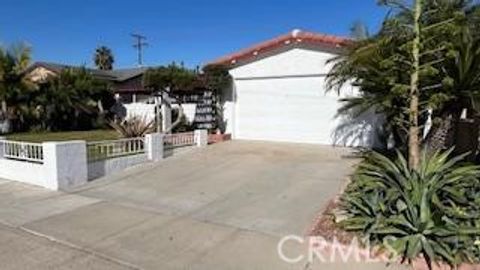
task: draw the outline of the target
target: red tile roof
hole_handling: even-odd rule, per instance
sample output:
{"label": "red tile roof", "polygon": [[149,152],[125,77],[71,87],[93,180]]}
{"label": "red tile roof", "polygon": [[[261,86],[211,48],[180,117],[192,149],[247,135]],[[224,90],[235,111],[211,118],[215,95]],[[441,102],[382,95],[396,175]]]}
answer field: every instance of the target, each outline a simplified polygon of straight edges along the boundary
{"label": "red tile roof", "polygon": [[229,55],[219,58],[209,63],[208,65],[224,65],[228,66],[237,64],[239,61],[250,60],[261,54],[284,46],[289,46],[293,44],[303,44],[318,45],[324,47],[329,47],[335,49],[343,47],[352,42],[352,40],[348,38],[322,34],[309,32],[305,32],[300,30],[293,30],[292,32],[258,44]]}

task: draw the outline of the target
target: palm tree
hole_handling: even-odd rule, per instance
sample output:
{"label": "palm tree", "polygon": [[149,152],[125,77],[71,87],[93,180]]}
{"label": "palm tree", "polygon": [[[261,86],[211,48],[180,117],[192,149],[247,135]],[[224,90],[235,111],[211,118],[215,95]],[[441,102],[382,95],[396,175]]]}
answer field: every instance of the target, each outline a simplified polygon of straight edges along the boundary
{"label": "palm tree", "polygon": [[409,143],[408,147],[409,151],[409,167],[417,171],[420,164],[420,146],[421,144],[419,118],[420,102],[420,74],[422,70],[421,67],[421,53],[423,53],[421,46],[424,45],[422,38],[421,25],[421,21],[424,10],[424,5],[422,0],[414,0],[414,5],[412,14],[414,20],[412,26],[413,26],[414,36],[412,43],[411,56],[412,54],[412,63],[411,61],[412,70],[410,74],[409,112],[409,129],[408,133],[409,137]]}
{"label": "palm tree", "polygon": [[[372,108],[386,117],[385,138],[393,136],[396,146],[405,146],[407,142],[407,132],[410,124],[408,110],[410,101],[411,79],[409,75],[412,68],[412,63],[413,17],[411,13],[399,12],[393,16],[386,19],[380,31],[376,34],[366,39],[358,41],[349,48],[345,54],[332,60],[333,68],[328,77],[330,89],[340,90],[342,85],[351,82],[360,89],[361,97],[343,99],[344,105],[339,113],[364,112]],[[480,59],[471,59],[476,57],[480,57],[480,53],[475,53],[475,47],[466,52],[467,44],[474,45],[470,42],[459,44],[463,39],[459,33],[465,23],[472,32],[471,38],[480,36],[478,25],[479,18],[478,5],[471,5],[469,0],[451,0],[433,1],[425,0],[425,15],[422,19],[423,29],[430,29],[422,32],[422,51],[420,62],[422,69],[418,87],[419,122],[418,127],[422,126],[428,117],[428,109],[433,110],[433,116],[439,116],[446,111],[451,112],[455,104],[470,103],[467,97],[477,96],[478,83],[477,76],[477,64]],[[463,20],[452,21],[452,18],[460,17],[463,13]],[[427,28],[428,25],[441,25],[442,27]],[[449,127],[436,121],[434,125]],[[462,59],[468,55],[470,60]],[[424,135],[420,129],[419,136]]]}
{"label": "palm tree", "polygon": [[31,58],[31,48],[23,44],[19,44],[8,49],[0,48],[0,100],[1,104],[0,109],[0,121],[3,121],[8,126],[10,126],[10,122],[12,118],[17,112],[19,108],[20,102],[23,99],[28,95],[27,91],[33,89],[34,85],[25,75],[24,71],[29,66]]}
{"label": "palm tree", "polygon": [[372,110],[379,114],[383,115],[385,119],[382,137],[386,139],[392,136],[397,146],[407,144],[404,125],[408,118],[405,109],[407,102],[408,89],[399,86],[408,83],[409,77],[405,71],[410,68],[404,63],[396,63],[390,58],[399,52],[399,45],[407,41],[402,35],[391,36],[388,32],[392,31],[390,26],[386,26],[375,36],[358,40],[354,43],[341,55],[331,60],[333,67],[327,77],[328,89],[340,92],[345,84],[350,83],[359,88],[361,95],[357,97],[349,97],[341,99],[342,105],[338,112],[339,115],[347,115],[352,118],[360,117],[365,112]]}
{"label": "palm tree", "polygon": [[370,34],[368,28],[364,23],[360,21],[356,21],[352,26],[350,29],[351,36],[356,40],[362,40],[366,39],[370,37]]}
{"label": "palm tree", "polygon": [[[97,105],[101,101],[111,104],[111,101],[107,102],[112,96],[108,84],[93,77],[89,71],[83,68],[72,68],[63,70],[58,76],[50,78],[48,81],[40,86],[40,90],[35,100],[36,106],[41,108],[42,115],[40,120],[43,127],[49,130],[67,130],[83,128],[81,124],[87,127],[92,125],[101,113]],[[80,123],[79,117],[83,115],[88,116],[88,122]]]}
{"label": "palm tree", "polygon": [[[455,133],[474,136],[478,138],[478,132],[474,128],[467,133],[463,132],[457,132],[459,127],[458,122],[465,108],[468,112],[467,117],[475,123],[471,127],[477,126],[480,115],[480,36],[476,35],[470,28],[465,26],[460,29],[452,44],[452,49],[448,56],[444,70],[446,79],[442,82],[443,86],[443,95],[444,102],[442,106],[433,111],[432,117],[433,121],[431,130],[427,137],[427,147],[433,151],[451,148],[455,143]],[[478,139],[473,138],[469,140],[472,144],[469,149],[478,149]],[[468,138],[463,137],[456,140],[465,140]],[[460,154],[463,149],[458,149]],[[475,155],[475,150],[470,154]]]}
{"label": "palm tree", "polygon": [[113,63],[115,62],[114,57],[112,52],[108,47],[104,46],[101,46],[96,49],[94,56],[94,62],[98,69],[103,70],[112,70],[113,68]]}

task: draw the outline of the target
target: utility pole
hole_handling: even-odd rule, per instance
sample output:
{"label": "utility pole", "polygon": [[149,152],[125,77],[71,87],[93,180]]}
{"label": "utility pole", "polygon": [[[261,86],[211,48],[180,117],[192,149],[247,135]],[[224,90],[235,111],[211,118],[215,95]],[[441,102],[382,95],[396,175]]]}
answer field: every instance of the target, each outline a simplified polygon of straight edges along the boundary
{"label": "utility pole", "polygon": [[146,41],[147,38],[145,36],[138,34],[131,34],[131,35],[135,40],[135,42],[133,46],[137,51],[138,57],[138,66],[142,66],[143,64],[143,51],[144,47],[148,46],[148,44]]}

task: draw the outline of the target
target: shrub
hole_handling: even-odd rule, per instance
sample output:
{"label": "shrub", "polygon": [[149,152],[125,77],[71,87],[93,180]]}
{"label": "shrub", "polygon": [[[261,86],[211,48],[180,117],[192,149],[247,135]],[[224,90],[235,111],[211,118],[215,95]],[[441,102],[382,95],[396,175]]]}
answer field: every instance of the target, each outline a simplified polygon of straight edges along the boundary
{"label": "shrub", "polygon": [[114,121],[110,122],[110,126],[116,130],[122,137],[127,138],[132,138],[145,136],[145,135],[154,131],[154,121],[147,121],[145,117],[144,118],[138,117],[133,117],[126,119],[119,122]]}
{"label": "shrub", "polygon": [[449,158],[451,150],[444,153],[423,154],[420,169],[416,171],[409,169],[406,159],[399,152],[394,160],[377,153],[372,153],[360,165],[353,177],[352,181],[341,199],[341,209],[345,214],[344,220],[339,222],[340,226],[349,231],[359,232],[367,236],[371,243],[392,248],[405,260],[411,261],[422,255],[430,266],[435,261],[444,261],[453,266],[463,262],[479,262],[480,210],[480,185],[479,181],[480,166],[459,164],[464,156]]}

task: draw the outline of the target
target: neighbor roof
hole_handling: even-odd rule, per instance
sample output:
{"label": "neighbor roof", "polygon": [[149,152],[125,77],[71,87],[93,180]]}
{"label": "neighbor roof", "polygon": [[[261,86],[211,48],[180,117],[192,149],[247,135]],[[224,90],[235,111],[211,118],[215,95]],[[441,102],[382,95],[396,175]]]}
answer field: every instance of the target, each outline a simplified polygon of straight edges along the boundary
{"label": "neighbor roof", "polygon": [[[111,81],[115,92],[147,92],[150,90],[145,89],[143,85],[141,76],[151,67],[140,67],[138,68],[119,69],[111,70],[102,70],[87,68],[86,69],[93,76],[98,79]],[[82,67],[48,62],[36,62],[27,68],[25,72],[28,73],[39,67],[42,67],[54,73],[58,74],[66,69],[79,69]],[[203,91],[207,89],[205,79],[204,77],[200,76],[189,88],[181,89],[177,89],[178,92],[188,92]]]}
{"label": "neighbor roof", "polygon": [[[92,75],[98,78],[112,81],[121,82],[138,76],[143,74],[148,68],[144,67],[138,68],[121,69],[111,70],[102,70],[86,68]],[[77,66],[74,66],[56,63],[46,62],[36,62],[28,68],[27,72],[33,70],[38,67],[42,67],[53,72],[58,73],[66,69],[71,68],[77,69],[81,67]]]}
{"label": "neighbor roof", "polygon": [[310,45],[316,45],[332,49],[339,49],[347,45],[353,41],[348,38],[311,32],[307,32],[296,29],[289,33],[267,41],[257,44],[253,46],[219,58],[208,64],[209,65],[217,65],[234,66],[243,61],[254,60],[264,54],[283,47],[300,46],[301,44]]}

